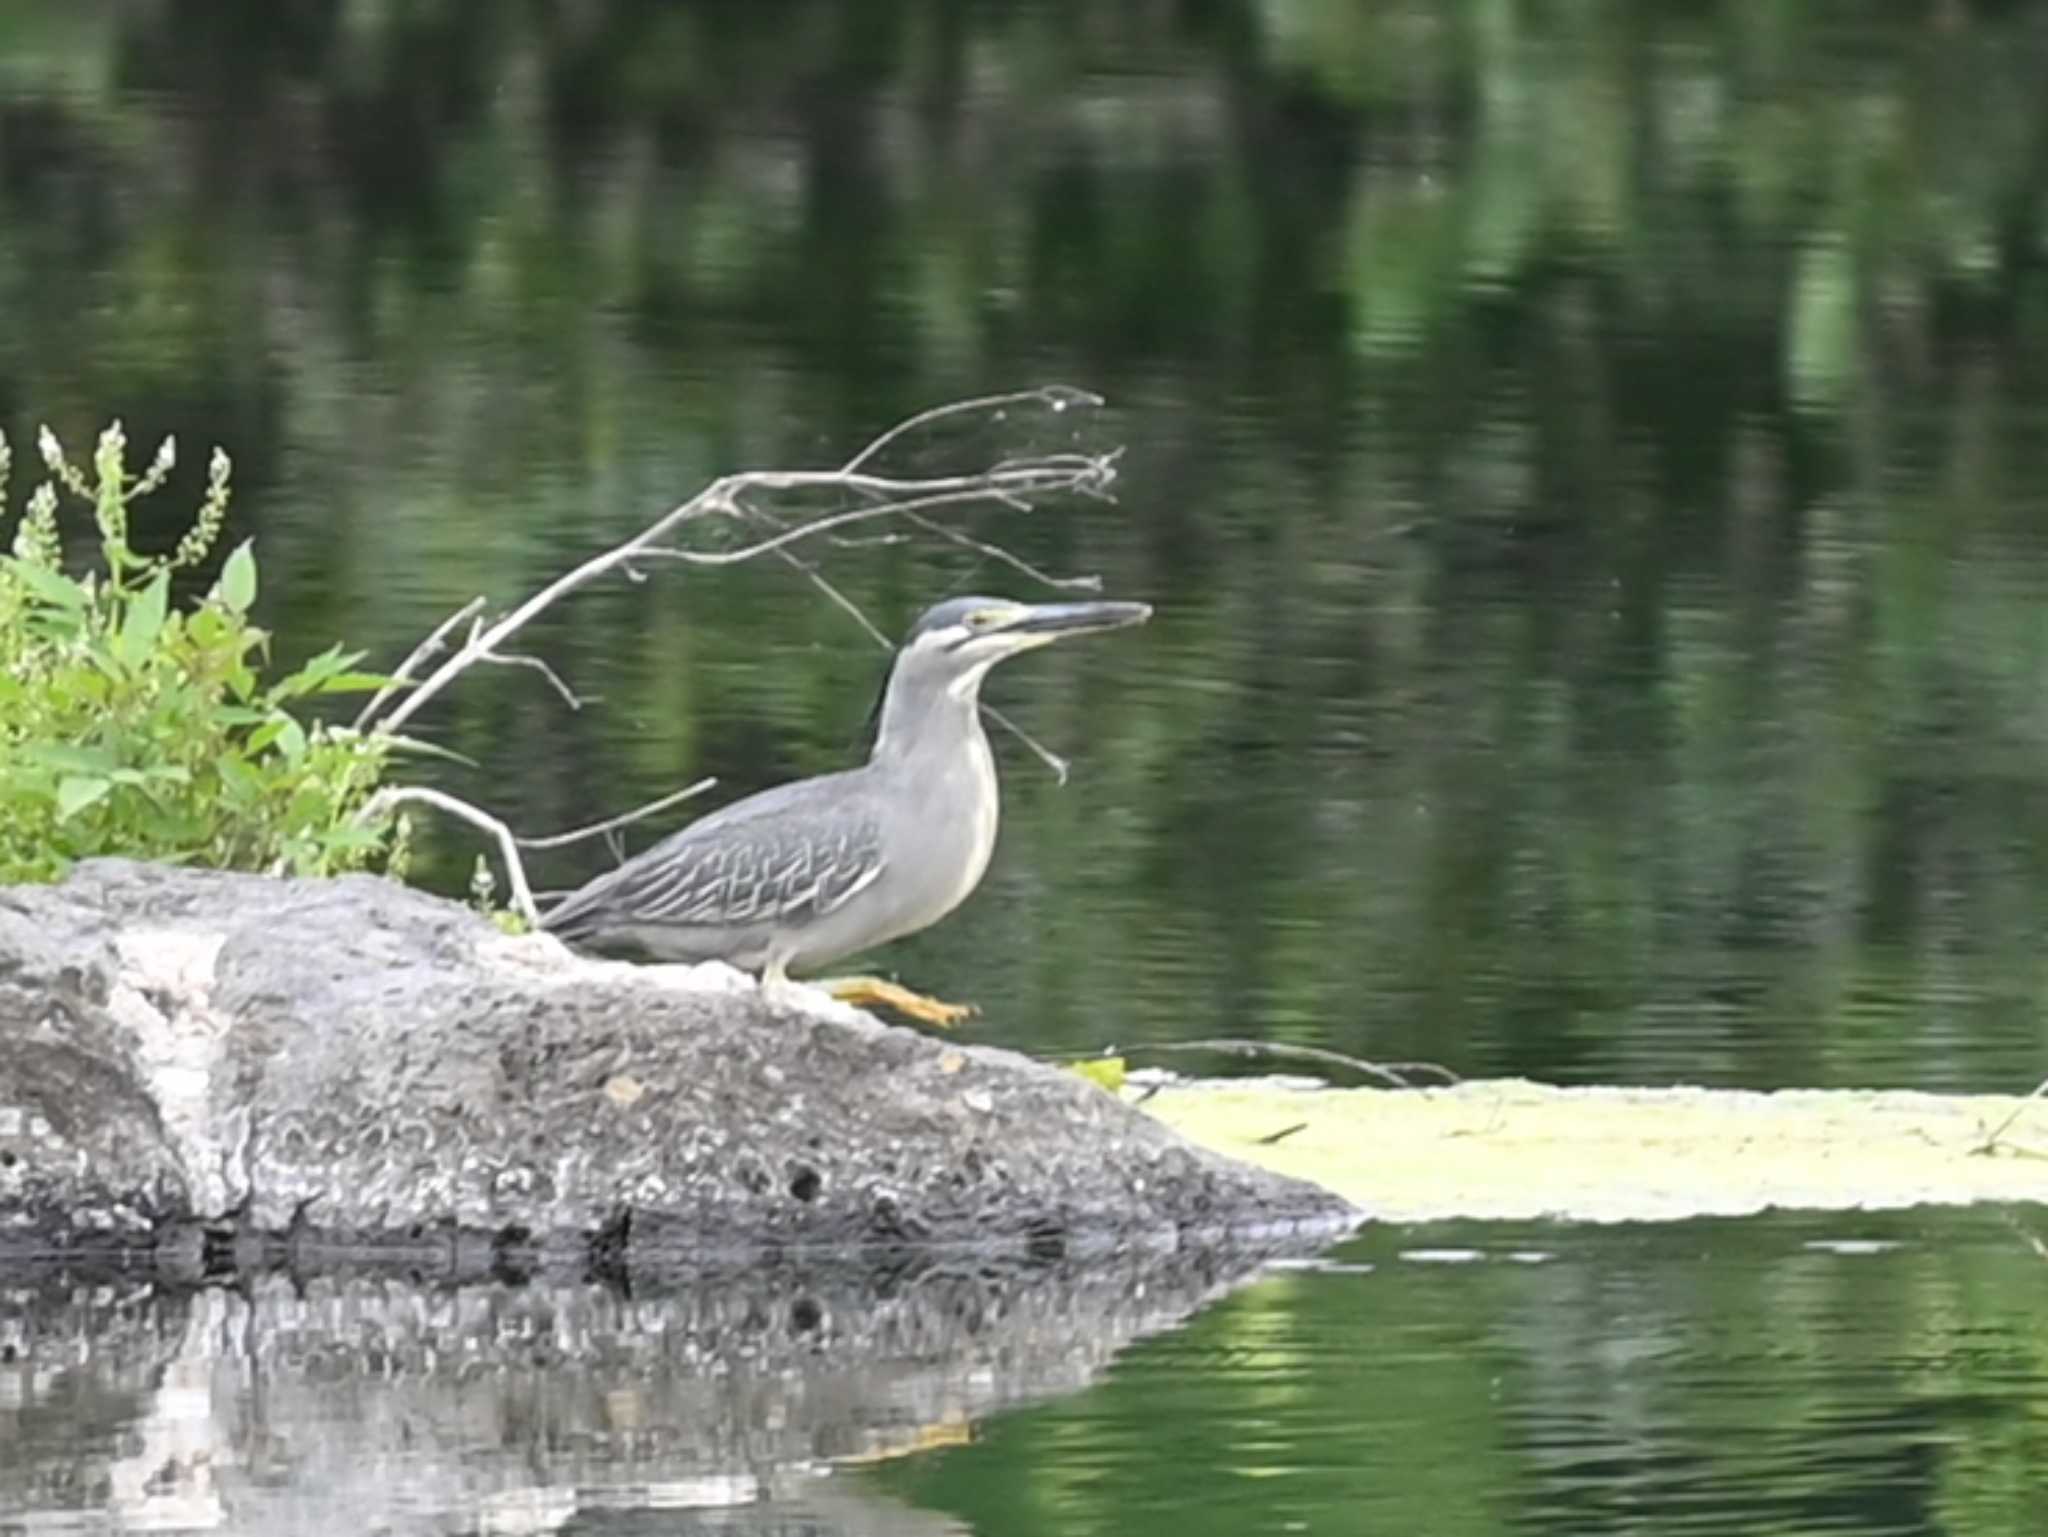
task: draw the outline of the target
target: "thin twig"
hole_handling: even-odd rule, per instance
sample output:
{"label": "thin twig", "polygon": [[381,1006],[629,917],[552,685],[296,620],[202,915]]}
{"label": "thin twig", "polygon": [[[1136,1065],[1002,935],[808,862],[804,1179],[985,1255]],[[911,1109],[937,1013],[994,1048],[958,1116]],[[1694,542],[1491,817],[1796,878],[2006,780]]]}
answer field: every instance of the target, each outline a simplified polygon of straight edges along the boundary
{"label": "thin twig", "polygon": [[[651,544],[634,548],[635,557],[656,557],[711,568],[740,564],[837,528],[941,507],[962,505],[999,496],[1005,483],[981,477],[952,477],[947,480],[900,484],[900,491],[914,492],[821,516],[754,543],[723,551],[689,550]],[[1057,477],[1032,476],[1026,489],[1032,494],[1080,489],[1080,481]],[[1020,472],[1006,472],[1020,486],[1026,479]]]}
{"label": "thin twig", "polygon": [[1167,1043],[1136,1043],[1120,1049],[1126,1057],[1150,1053],[1215,1053],[1250,1058],[1295,1059],[1345,1067],[1393,1088],[1413,1088],[1412,1075],[1433,1074],[1449,1086],[1461,1082],[1457,1074],[1438,1064],[1424,1062],[1378,1063],[1322,1048],[1247,1039],[1210,1039]]}
{"label": "thin twig", "polygon": [[442,648],[442,644],[449,632],[481,611],[486,601],[484,597],[477,596],[451,614],[415,648],[364,706],[351,724],[359,731],[388,698],[408,682],[416,668]]}
{"label": "thin twig", "polygon": [[515,839],[520,847],[531,850],[544,850],[566,846],[594,836],[604,835],[647,818],[707,791],[718,782],[715,777],[706,777],[683,789],[669,794],[626,813],[563,833],[537,837],[519,837]]}
{"label": "thin twig", "polygon": [[2009,1209],[2001,1209],[2000,1214],[2002,1221],[2017,1234],[2039,1259],[2048,1260],[2048,1245],[2030,1229],[2022,1226]]}
{"label": "thin twig", "polygon": [[2030,1105],[2048,1093],[2048,1079],[2044,1079],[1990,1132],[1979,1145],[1971,1150],[1973,1155],[1987,1155],[1995,1151],[2000,1140],[2004,1134]]}
{"label": "thin twig", "polygon": [[830,601],[851,617],[882,650],[893,652],[894,644],[864,610],[824,576],[813,563],[807,561],[787,547],[775,551],[778,557],[800,573]]}
{"label": "thin twig", "polygon": [[1031,579],[1055,590],[1099,593],[1104,589],[1101,575],[1091,573],[1068,577],[1057,577],[1024,560],[1010,551],[914,513],[905,513],[905,521],[1003,564]]}
{"label": "thin twig", "polygon": [[1043,745],[1010,717],[993,705],[984,701],[979,705],[982,711],[1032,752],[1053,773],[1058,784],[1063,786],[1068,782],[1071,766],[1068,760]]}
{"label": "thin twig", "polygon": [[476,659],[480,662],[499,665],[522,666],[539,671],[550,683],[572,711],[580,710],[586,701],[576,694],[550,665],[540,657],[528,654],[515,654],[507,655],[485,650],[477,653]]}
{"label": "thin twig", "polygon": [[426,787],[405,786],[380,789],[357,814],[358,819],[368,823],[393,806],[406,803],[423,803],[466,821],[492,835],[496,840],[505,865],[514,909],[534,928],[540,927],[540,917],[519,855],[516,838],[503,821],[452,795]]}
{"label": "thin twig", "polygon": [[[634,537],[589,560],[547,585],[505,616],[473,633],[458,652],[427,676],[376,725],[380,731],[395,732],[465,670],[563,596],[619,568],[645,558],[663,558],[712,569],[737,564],[840,527],[897,514],[971,502],[1005,494],[1028,496],[1083,489],[1115,476],[1110,456],[1056,455],[1041,461],[1015,463],[977,474],[905,480],[836,472],[748,472],[722,478],[696,497],[670,511]],[[875,503],[818,517],[764,540],[728,551],[688,551],[657,543],[680,525],[717,511],[742,511],[741,495],[753,489],[790,490],[826,487],[880,496]]]}
{"label": "thin twig", "polygon": [[[799,571],[830,600],[853,618],[880,648],[892,654],[896,646],[864,610],[824,576],[816,567],[785,547],[774,551],[779,557]],[[1013,736],[1029,750],[1055,775],[1057,784],[1067,784],[1071,766],[1068,761],[1048,748],[992,704],[981,700],[980,710]]]}
{"label": "thin twig", "polygon": [[892,443],[936,421],[958,415],[1001,410],[1010,405],[1037,401],[1055,411],[1063,411],[1073,406],[1100,407],[1104,402],[1102,397],[1091,392],[1064,385],[1050,385],[1032,389],[986,396],[939,406],[917,414],[893,426],[874,439],[842,467],[843,473],[853,473],[875,458]]}
{"label": "thin twig", "polygon": [[1255,1139],[1258,1145],[1273,1146],[1307,1128],[1308,1122],[1297,1122],[1273,1133]]}

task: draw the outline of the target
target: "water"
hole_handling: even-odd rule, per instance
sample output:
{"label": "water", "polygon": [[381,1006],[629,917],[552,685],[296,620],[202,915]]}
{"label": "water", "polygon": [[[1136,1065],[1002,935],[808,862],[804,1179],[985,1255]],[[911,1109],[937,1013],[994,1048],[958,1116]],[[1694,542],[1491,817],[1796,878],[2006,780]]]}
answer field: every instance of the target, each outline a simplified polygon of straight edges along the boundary
{"label": "water", "polygon": [[[46,419],[77,442],[118,412],[138,443],[179,432],[187,505],[212,440],[237,456],[236,536],[258,538],[265,618],[286,658],[344,639],[390,661],[473,593],[511,601],[736,466],[833,464],[894,419],[940,400],[1062,379],[1110,398],[1090,441],[1125,445],[1119,499],[973,523],[1033,562],[1157,604],[1152,627],[1030,658],[997,675],[995,699],[1076,766],[1066,788],[1004,741],[1005,833],[984,890],[950,922],[877,958],[910,982],[984,1007],[978,1038],[1049,1052],[1236,1035],[1559,1080],[2023,1089],[2043,1074],[2048,846],[2048,165],[2039,104],[2048,16],[2030,5],[1328,3],[508,5],[23,0],[0,18],[0,417],[18,446]],[[887,1531],[1216,1522],[1270,1488],[1310,1528],[2031,1530],[2029,1417],[2042,1401],[2022,1313],[2039,1261],[1995,1216],[1907,1221],[1908,1243],[1869,1257],[1807,1250],[1787,1225],[1518,1235],[1550,1264],[1413,1265],[1275,1278],[1134,1353],[1090,1394],[991,1421],[983,1440],[831,1483],[949,1513],[788,1517]],[[607,585],[535,627],[531,645],[597,701],[573,713],[524,670],[468,679],[422,726],[480,767],[418,769],[539,832],[569,826],[713,772],[731,794],[848,761],[880,664],[858,628],[785,567]],[[1032,587],[969,550],[934,540],[824,553],[830,577],[892,630],[940,594]],[[65,1326],[88,1364],[37,1430],[83,1479],[28,1502],[38,1510],[106,1508],[95,1437],[134,1415],[92,1384],[91,1353],[122,1338],[113,1316]],[[918,462],[1004,454],[1037,430],[1015,421]],[[459,889],[474,848],[440,835],[424,874]],[[589,850],[538,869],[563,884],[602,862]]]}
{"label": "water", "polygon": [[893,1494],[956,1514],[972,1531],[1401,1532],[1913,1533],[2026,1531],[2038,1523],[2043,1484],[2013,1453],[2031,1439],[2044,1379],[2026,1288],[2039,1278],[2023,1234],[1992,1214],[1877,1221],[1843,1216],[1561,1231],[1492,1226],[1381,1233],[1334,1253],[1326,1267],[1271,1276],[1180,1332],[1137,1348],[1090,1394],[997,1421],[981,1443],[891,1465],[880,1477]]}
{"label": "water", "polygon": [[0,1331],[0,1532],[507,1533],[1371,1532],[2020,1534],[2039,1530],[2041,1419],[2048,1369],[2038,1326],[2042,1222],[1988,1212],[1780,1217],[1639,1227],[1471,1225],[1375,1230],[1319,1260],[1273,1266],[1222,1301],[1186,1316],[1230,1278],[1181,1261],[1001,1272],[958,1262],[914,1262],[885,1277],[779,1267],[749,1273],[637,1278],[631,1289],[576,1278],[446,1286],[364,1273],[191,1292],[128,1283],[82,1287],[53,1276],[6,1293],[15,1320]]}

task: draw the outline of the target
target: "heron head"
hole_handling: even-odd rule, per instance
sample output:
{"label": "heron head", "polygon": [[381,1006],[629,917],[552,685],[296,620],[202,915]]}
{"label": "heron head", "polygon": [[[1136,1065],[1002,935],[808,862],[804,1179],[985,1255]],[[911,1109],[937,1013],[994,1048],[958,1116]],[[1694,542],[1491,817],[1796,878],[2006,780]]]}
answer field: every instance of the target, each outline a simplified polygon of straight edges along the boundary
{"label": "heron head", "polygon": [[[918,701],[934,701],[944,695],[973,702],[991,665],[1068,637],[1145,623],[1152,616],[1150,603],[1014,603],[1008,598],[948,598],[926,611],[903,638],[885,692],[916,718]],[[883,736],[889,735],[889,706],[883,710]]]}
{"label": "heron head", "polygon": [[1029,604],[998,598],[972,596],[949,599],[927,610],[913,626],[898,653],[898,667],[928,678],[942,678],[954,689],[972,689],[995,663],[1069,636],[1136,625],[1150,618],[1151,606],[1142,603],[1101,601]]}

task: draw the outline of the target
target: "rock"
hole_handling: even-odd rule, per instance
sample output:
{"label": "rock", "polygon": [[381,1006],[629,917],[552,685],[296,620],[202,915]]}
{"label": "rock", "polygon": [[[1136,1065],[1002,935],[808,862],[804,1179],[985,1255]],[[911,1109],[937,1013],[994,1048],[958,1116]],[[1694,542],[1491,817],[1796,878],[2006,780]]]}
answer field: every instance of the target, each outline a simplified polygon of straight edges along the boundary
{"label": "rock", "polygon": [[819,994],[773,1000],[727,967],[643,967],[577,958],[547,936],[508,937],[460,906],[372,877],[307,882],[106,861],[82,864],[62,886],[0,889],[0,1249],[150,1244],[203,1269],[283,1249],[302,1258],[361,1244],[494,1264],[524,1255],[595,1258],[853,1245],[972,1244],[1051,1253],[1233,1233],[1334,1235],[1356,1215],[1329,1193],[1206,1153],[1079,1077],[1003,1052],[891,1028]]}

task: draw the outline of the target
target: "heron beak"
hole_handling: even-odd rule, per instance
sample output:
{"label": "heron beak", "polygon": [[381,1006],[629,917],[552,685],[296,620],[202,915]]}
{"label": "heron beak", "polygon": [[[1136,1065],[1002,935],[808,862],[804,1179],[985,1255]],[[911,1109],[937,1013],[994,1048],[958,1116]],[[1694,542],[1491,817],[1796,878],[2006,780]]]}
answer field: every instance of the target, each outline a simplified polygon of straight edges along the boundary
{"label": "heron beak", "polygon": [[1152,616],[1151,605],[1135,602],[1093,601],[1037,605],[1022,608],[1016,617],[1002,627],[999,633],[1038,643],[1060,639],[1069,635],[1124,628],[1144,623]]}

